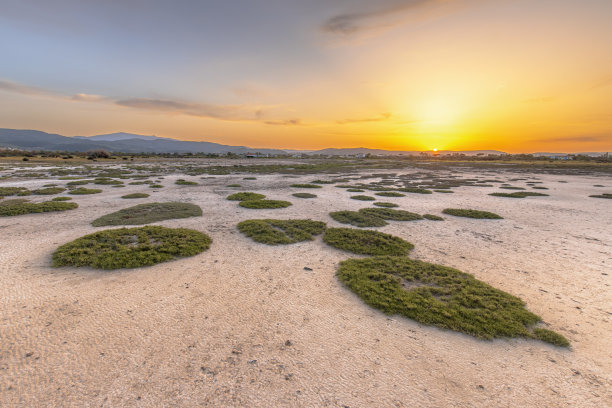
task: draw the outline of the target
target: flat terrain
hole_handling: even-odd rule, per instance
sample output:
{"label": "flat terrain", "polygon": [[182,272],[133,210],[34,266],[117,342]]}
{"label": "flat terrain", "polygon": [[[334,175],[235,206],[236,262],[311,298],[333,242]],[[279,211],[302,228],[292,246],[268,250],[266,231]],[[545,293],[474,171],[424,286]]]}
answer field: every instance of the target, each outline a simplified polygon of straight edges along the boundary
{"label": "flat terrain", "polygon": [[[445,221],[392,222],[375,230],[403,238],[416,246],[409,257],[460,269],[493,286],[524,299],[529,310],[542,317],[548,328],[564,335],[573,345],[569,350],[538,341],[521,339],[482,340],[372,310],[334,277],[339,261],[361,257],[329,247],[318,235],[314,240],[279,247],[256,243],[236,230],[238,222],[256,218],[309,219],[326,222],[329,227],[348,227],[331,219],[329,212],[370,207],[372,203],[349,199],[354,194],[328,183],[313,191],[318,197],[300,200],[291,194],[306,191],[289,185],[322,179],[371,177],[358,182],[382,181],[386,176],[372,177],[373,170],[303,175],[263,174],[187,175],[177,170],[162,172],[155,161],[151,166],[162,178],[163,189],[125,183],[126,188],[91,184],[83,187],[103,189],[101,194],[72,196],[78,210],[0,218],[0,406],[5,407],[385,407],[599,407],[612,406],[612,200],[589,198],[591,194],[612,193],[612,177],[601,173],[558,174],[492,169],[446,169],[442,172],[466,179],[492,179],[531,190],[530,181],[550,196],[519,199],[488,196],[499,187],[456,186],[453,194],[411,194],[377,199],[398,204],[398,209],[444,216]],[[51,255],[58,246],[101,229],[90,225],[95,218],[139,203],[172,201],[196,204],[203,209],[203,216],[154,223],[167,227],[196,229],[212,237],[211,249],[199,255],[143,268],[109,271],[80,268],[51,268]],[[280,209],[247,209],[225,197],[240,190],[265,194],[267,199],[289,201],[294,205]],[[34,190],[48,183],[67,184],[58,177],[33,178],[14,175],[15,163],[8,163],[0,173],[8,176],[0,187],[19,186]],[[441,214],[444,208],[466,208],[490,211],[504,217],[500,221],[462,218]],[[423,171],[406,167],[392,171],[399,177]],[[132,193],[148,193],[150,198],[126,200],[120,197]],[[197,186],[175,185],[179,178],[198,182]],[[30,196],[32,202],[46,201],[50,197]]]}

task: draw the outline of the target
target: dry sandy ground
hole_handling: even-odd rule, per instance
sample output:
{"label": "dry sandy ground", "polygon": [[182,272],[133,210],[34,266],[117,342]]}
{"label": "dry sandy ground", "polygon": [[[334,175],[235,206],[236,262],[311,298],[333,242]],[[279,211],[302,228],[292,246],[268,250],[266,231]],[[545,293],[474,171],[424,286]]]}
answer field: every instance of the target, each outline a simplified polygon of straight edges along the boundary
{"label": "dry sandy ground", "polygon": [[[346,191],[328,185],[314,191],[320,198],[307,201],[291,197],[290,183],[312,180],[316,175],[294,179],[272,174],[249,182],[237,176],[220,176],[197,187],[174,186],[172,176],[163,181],[167,187],[152,195],[156,201],[180,200],[203,206],[204,217],[161,222],[164,226],[193,228],[207,233],[214,239],[210,250],[197,256],[144,268],[109,272],[82,268],[50,268],[50,255],[57,246],[96,230],[89,223],[98,216],[148,200],[121,200],[121,194],[149,190],[145,185],[118,189],[104,186],[104,194],[75,197],[81,208],[63,213],[28,215],[0,219],[0,407],[199,407],[603,407],[612,405],[612,332],[611,327],[612,201],[586,197],[592,193],[612,190],[611,177],[537,175],[552,196],[517,200],[487,196],[497,189],[461,187],[454,194],[410,195],[402,198],[384,198],[409,211],[438,214],[445,207],[468,207],[495,211],[506,218],[500,221],[446,217],[446,221],[393,222],[378,230],[398,235],[415,244],[414,258],[455,267],[525,300],[529,309],[572,342],[571,351],[540,342],[519,339],[487,341],[418,324],[408,319],[386,316],[369,308],[338,282],[334,275],[339,262],[351,256],[327,246],[320,240],[278,247],[256,244],[236,231],[237,221],[253,218],[310,218],[341,226],[327,216],[329,211],[362,208],[369,204],[349,199]],[[273,199],[290,199],[295,205],[282,210],[249,210],[225,200],[230,182],[238,182]],[[605,184],[608,189],[595,189],[592,184]]]}

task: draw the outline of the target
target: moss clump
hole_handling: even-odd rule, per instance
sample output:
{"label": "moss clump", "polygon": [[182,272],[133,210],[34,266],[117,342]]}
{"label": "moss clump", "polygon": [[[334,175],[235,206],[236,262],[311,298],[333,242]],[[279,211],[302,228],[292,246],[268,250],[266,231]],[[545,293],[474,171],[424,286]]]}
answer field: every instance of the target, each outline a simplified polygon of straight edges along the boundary
{"label": "moss clump", "polygon": [[10,200],[7,200],[0,202],[0,217],[21,215],[33,213],[38,213],[63,211],[75,209],[79,206],[75,203],[69,203],[53,201],[49,201],[40,203],[31,203],[24,199],[14,199]]}
{"label": "moss clump", "polygon": [[440,189],[437,189],[433,190],[434,192],[443,193],[454,193],[454,191],[450,190]]}
{"label": "moss clump", "polygon": [[406,188],[400,188],[397,190],[404,192],[420,194],[432,194],[432,191],[427,189],[414,187],[408,187]]}
{"label": "moss clump", "polygon": [[500,186],[501,189],[516,190],[525,190],[525,188],[514,186]]}
{"label": "moss clump", "polygon": [[176,185],[196,186],[199,184],[197,182],[189,181],[182,179],[177,179],[175,182]]}
{"label": "moss clump", "polygon": [[534,186],[531,188],[535,189],[544,190],[548,190],[548,188],[543,186]]}
{"label": "moss clump", "polygon": [[149,187],[155,189],[163,188],[164,186],[160,184],[150,184]]}
{"label": "moss clump", "polygon": [[27,191],[27,189],[23,187],[0,187],[0,196],[11,196],[16,195],[22,192]]}
{"label": "moss clump", "polygon": [[492,193],[488,195],[493,196],[500,197],[515,198],[523,198],[531,196],[548,196],[548,194],[537,193],[535,192],[519,191],[521,192],[507,193]]}
{"label": "moss clump", "polygon": [[349,188],[345,191],[350,192],[364,192],[365,190],[357,188]]}
{"label": "moss clump", "polygon": [[441,211],[446,214],[455,216],[460,217],[464,217],[478,219],[503,219],[503,217],[491,212],[483,211],[479,210],[463,209],[455,209],[449,208]]}
{"label": "moss clump", "polygon": [[377,200],[373,197],[364,195],[355,195],[350,197],[351,199],[363,201],[373,201]]}
{"label": "moss clump", "polygon": [[144,193],[131,193],[133,194],[128,194],[121,197],[123,199],[136,199],[143,198],[147,198],[151,195]]}
{"label": "moss clump", "polygon": [[123,182],[119,180],[115,180],[110,178],[96,178],[93,182],[94,184],[101,185],[120,185],[124,184]]}
{"label": "moss clump", "polygon": [[84,195],[101,193],[103,191],[100,189],[92,189],[82,188],[78,188],[68,192],[68,194],[75,195]]}
{"label": "moss clump", "polygon": [[366,230],[361,230],[350,228],[331,228],[326,230],[323,239],[327,244],[339,249],[358,254],[371,255],[407,255],[414,247],[412,244],[398,237],[376,231]]}
{"label": "moss clump", "polygon": [[68,201],[72,200],[72,197],[62,196],[58,197],[53,197],[51,201],[60,201],[58,202],[64,201]]}
{"label": "moss clump", "polygon": [[252,209],[271,209],[284,208],[288,207],[292,205],[289,201],[275,200],[270,200],[260,199],[258,200],[252,200],[242,201],[238,204],[242,207]]}
{"label": "moss clump", "polygon": [[314,184],[310,184],[306,183],[308,184],[291,184],[291,187],[298,188],[322,188],[322,186],[320,185]]}
{"label": "moss clump", "polygon": [[115,225],[141,225],[171,219],[178,219],[203,215],[200,207],[194,204],[175,202],[168,202],[166,203],[152,203],[142,204],[127,208],[121,210],[101,217],[93,221],[92,225],[96,227]]}
{"label": "moss clump", "polygon": [[374,194],[378,196],[389,197],[403,197],[406,195],[398,192],[388,191],[382,191],[384,192],[379,192]]}
{"label": "moss clump", "polygon": [[72,181],[67,183],[68,186],[76,186],[89,184],[93,182],[95,180],[79,180],[75,181]]}
{"label": "moss clump", "polygon": [[361,228],[368,227],[381,227],[387,225],[386,221],[379,217],[365,214],[355,211],[339,211],[335,212],[330,213],[331,218],[340,223],[353,225]]}
{"label": "moss clump", "polygon": [[435,221],[443,221],[444,219],[445,218],[432,214],[424,214],[423,217],[425,219]]}
{"label": "moss clump", "polygon": [[244,177],[243,180],[255,180],[258,178],[254,177]]}
{"label": "moss clump", "polygon": [[210,247],[211,239],[203,233],[193,230],[180,228],[174,229],[157,226],[145,226],[147,227],[111,229],[87,235],[61,246],[52,254],[53,267],[70,266],[80,267],[87,266],[104,269],[133,268],[152,265],[181,257],[193,256],[206,250]]}
{"label": "moss clump", "polygon": [[402,221],[411,221],[424,219],[421,215],[414,213],[402,210],[398,210],[386,208],[366,208],[358,210],[360,213],[368,215],[381,218],[385,220]]}
{"label": "moss clump", "polygon": [[61,187],[47,187],[49,188],[44,188],[32,190],[32,194],[39,195],[54,195],[59,194],[65,191],[66,191],[66,189]]}
{"label": "moss clump", "polygon": [[316,198],[317,196],[317,195],[309,193],[293,193],[292,196],[299,198],[307,199],[310,198]]}
{"label": "moss clump", "polygon": [[386,208],[393,208],[398,207],[398,204],[387,202],[377,202],[373,203],[374,206]]}
{"label": "moss clump", "polygon": [[602,193],[604,194],[595,195],[591,195],[588,197],[597,198],[612,199],[612,193]]}
{"label": "moss clump", "polygon": [[552,344],[559,347],[569,347],[570,345],[569,341],[561,335],[553,331],[547,329],[539,328],[534,328],[532,332],[532,338],[540,340]]}
{"label": "moss clump", "polygon": [[311,181],[311,183],[318,184],[334,184],[338,181],[330,180],[324,180],[319,179]]}
{"label": "moss clump", "polygon": [[341,263],[337,273],[338,278],[367,304],[389,315],[402,315],[423,324],[432,325],[465,333],[479,338],[488,339],[504,337],[520,337],[535,338],[561,345],[563,337],[555,333],[555,338],[542,334],[541,330],[532,327],[542,320],[536,315],[526,310],[522,300],[474,278],[473,276],[451,268],[401,257],[384,256],[364,259],[351,259]]}
{"label": "moss clump", "polygon": [[241,185],[239,184],[229,184],[225,187],[235,188],[236,187],[241,187]]}
{"label": "moss clump", "polygon": [[258,200],[263,199],[266,197],[265,195],[252,192],[241,192],[239,193],[235,193],[230,195],[225,199],[229,200],[234,201],[239,201]]}
{"label": "moss clump", "polygon": [[289,244],[303,241],[312,240],[314,236],[323,233],[326,227],[325,223],[317,221],[307,220],[284,220],[264,219],[262,220],[248,220],[241,222],[237,225],[239,231],[257,242],[272,245]]}

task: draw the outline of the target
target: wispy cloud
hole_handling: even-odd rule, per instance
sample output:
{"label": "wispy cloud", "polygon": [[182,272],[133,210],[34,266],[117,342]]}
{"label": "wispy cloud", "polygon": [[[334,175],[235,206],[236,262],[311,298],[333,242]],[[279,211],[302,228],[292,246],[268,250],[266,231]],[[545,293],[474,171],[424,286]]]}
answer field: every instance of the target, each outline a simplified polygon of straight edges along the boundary
{"label": "wispy cloud", "polygon": [[110,99],[104,96],[99,95],[82,93],[79,93],[72,96],[71,99],[75,101],[90,102],[106,102],[111,101]]}
{"label": "wispy cloud", "polygon": [[357,123],[376,122],[380,122],[389,120],[391,118],[391,114],[389,113],[384,113],[380,115],[375,117],[361,118],[345,119],[336,121],[336,124],[352,124]]}
{"label": "wispy cloud", "polygon": [[564,136],[553,138],[545,138],[534,140],[536,142],[552,143],[573,142],[603,142],[612,140],[612,132],[607,134],[582,135]]}
{"label": "wispy cloud", "polygon": [[303,126],[305,125],[302,121],[301,119],[288,119],[286,120],[272,120],[264,121],[264,124],[278,126]]}
{"label": "wispy cloud", "polygon": [[433,19],[452,13],[472,4],[483,0],[382,0],[382,1],[363,3],[352,10],[332,16],[325,20],[321,27],[324,32],[341,37],[354,37],[362,35],[373,35],[380,34],[395,27],[409,23],[416,23]]}
{"label": "wispy cloud", "polygon": [[45,89],[32,86],[25,85],[18,83],[10,81],[0,79],[0,91],[5,91],[24,95],[37,96],[44,96],[57,97],[61,95]]}

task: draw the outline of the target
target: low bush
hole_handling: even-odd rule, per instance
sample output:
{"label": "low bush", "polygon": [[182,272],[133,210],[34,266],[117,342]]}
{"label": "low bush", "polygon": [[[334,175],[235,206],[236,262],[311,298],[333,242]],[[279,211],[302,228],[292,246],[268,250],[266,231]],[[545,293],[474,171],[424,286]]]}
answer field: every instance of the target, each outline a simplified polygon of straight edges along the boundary
{"label": "low bush", "polygon": [[68,194],[75,195],[85,195],[101,193],[103,191],[100,189],[92,189],[82,188],[78,188],[68,192]]}
{"label": "low bush", "polygon": [[174,229],[157,226],[145,226],[147,227],[112,229],[90,234],[63,245],[52,254],[53,267],[70,266],[80,267],[87,266],[104,269],[133,268],[152,265],[181,257],[193,256],[206,250],[210,247],[211,239],[203,233],[193,230],[180,228]]}
{"label": "low bush", "polygon": [[171,219],[178,219],[199,216],[203,215],[200,207],[194,204],[175,202],[168,202],[166,203],[148,203],[126,208],[116,212],[105,215],[93,221],[92,225],[96,227],[116,225],[141,225]]}
{"label": "low bush", "polygon": [[374,206],[386,208],[393,208],[398,207],[398,204],[387,202],[377,202],[373,203]]}
{"label": "low bush", "polygon": [[345,191],[350,192],[364,192],[365,190],[357,188],[349,188]]}
{"label": "low bush", "polygon": [[132,194],[128,194],[121,197],[123,199],[136,199],[143,198],[147,198],[151,195],[144,193],[130,193]]}
{"label": "low bush", "polygon": [[326,227],[325,223],[317,221],[307,220],[284,220],[264,219],[262,220],[247,220],[239,223],[237,227],[239,231],[257,242],[270,245],[289,244],[303,241],[312,240],[314,236],[323,233]]}
{"label": "low bush", "polygon": [[13,196],[25,191],[29,191],[26,188],[22,187],[0,187],[0,196]]}
{"label": "low bush", "polygon": [[272,200],[260,199],[258,200],[250,200],[242,201],[238,204],[242,207],[252,209],[271,209],[284,208],[288,207],[292,205],[289,201],[276,200]]}
{"label": "low bush", "polygon": [[435,221],[443,221],[444,219],[445,218],[432,214],[424,214],[423,217],[425,219]]}
{"label": "low bush", "polygon": [[483,211],[479,210],[463,209],[455,209],[449,208],[442,211],[445,214],[451,215],[459,217],[464,217],[478,219],[503,219],[503,217],[491,212]]}
{"label": "low bush", "polygon": [[604,193],[602,194],[595,195],[591,195],[588,197],[597,198],[612,199],[612,193]]}
{"label": "low bush", "polygon": [[548,194],[537,193],[535,192],[519,191],[521,192],[507,193],[492,193],[488,195],[493,196],[500,197],[515,198],[523,198],[533,196],[548,196]]}
{"label": "low bush", "polygon": [[361,298],[367,304],[387,314],[405,316],[422,324],[431,325],[464,333],[483,339],[490,339],[504,337],[517,337],[536,338],[559,346],[568,346],[569,342],[562,336],[556,333],[533,327],[542,320],[526,309],[522,300],[476,279],[472,276],[455,269],[402,257],[383,256],[363,259],[352,259],[341,262],[337,275],[340,281]]}
{"label": "low bush", "polygon": [[177,179],[175,182],[176,185],[196,186],[199,184],[197,182],[189,181],[182,179]]}
{"label": "low bush", "polygon": [[389,197],[403,197],[406,195],[401,193],[392,191],[385,191],[376,193],[374,194],[378,196]]}
{"label": "low bush", "polygon": [[353,225],[361,228],[370,227],[381,227],[387,225],[388,223],[380,217],[372,216],[355,211],[339,211],[335,212],[330,213],[331,218],[340,223]]}
{"label": "low bush", "polygon": [[236,201],[241,201],[256,200],[263,199],[266,197],[265,195],[252,192],[238,192],[240,193],[235,193],[230,195],[226,198],[227,200]]}
{"label": "low bush", "polygon": [[336,248],[357,254],[372,255],[407,255],[414,247],[412,244],[398,237],[392,235],[370,230],[361,230],[350,228],[328,228],[323,237],[324,242]]}
{"label": "low bush", "polygon": [[373,197],[364,195],[355,195],[350,197],[351,199],[363,201],[373,201],[377,200]]}
{"label": "low bush", "polygon": [[411,221],[424,219],[421,215],[414,213],[402,210],[398,210],[386,208],[366,208],[358,210],[360,213],[368,215],[381,218],[385,220],[402,221]]}
{"label": "low bush", "polygon": [[298,188],[322,188],[322,186],[321,185],[313,184],[291,184],[291,187]]}
{"label": "low bush", "polygon": [[58,202],[64,201],[68,201],[72,200],[72,197],[62,196],[58,197],[53,197],[51,201],[60,201]]}
{"label": "low bush", "polygon": [[35,213],[42,213],[49,212],[64,211],[78,208],[77,203],[70,203],[54,201],[50,201],[39,203],[31,203],[24,199],[13,199],[11,200],[5,200],[0,203],[0,217],[21,215]]}
{"label": "low bush", "polygon": [[420,194],[432,194],[432,191],[427,189],[414,187],[409,187],[405,188],[399,188],[396,190],[403,192],[413,193]]}
{"label": "low bush", "polygon": [[57,187],[46,187],[48,188],[44,188],[32,190],[32,194],[39,195],[54,195],[59,194],[67,190],[65,189],[67,188]]}
{"label": "low bush", "polygon": [[227,187],[233,188],[240,187],[242,186],[239,184],[229,184],[225,187]]}
{"label": "low bush", "polygon": [[307,199],[310,198],[316,198],[317,196],[317,195],[309,193],[293,193],[292,196],[299,198]]}

